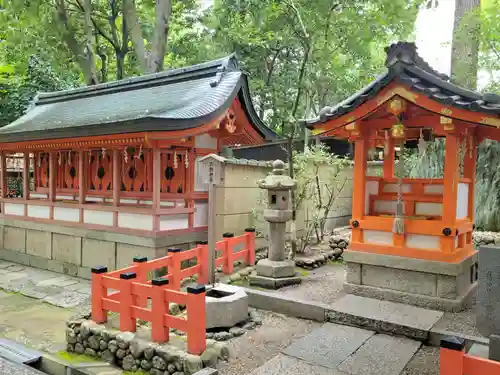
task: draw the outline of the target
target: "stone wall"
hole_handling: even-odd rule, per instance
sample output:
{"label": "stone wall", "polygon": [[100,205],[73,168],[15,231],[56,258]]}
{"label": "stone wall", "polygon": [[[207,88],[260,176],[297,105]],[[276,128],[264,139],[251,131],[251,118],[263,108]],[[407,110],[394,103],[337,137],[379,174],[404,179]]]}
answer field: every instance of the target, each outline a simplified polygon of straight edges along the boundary
{"label": "stone wall", "polygon": [[131,264],[134,256],[145,256],[151,259],[167,255],[167,248],[174,246],[186,249],[194,247],[196,241],[206,239],[206,233],[192,233],[154,238],[77,228],[51,224],[44,224],[21,220],[1,219],[0,224],[0,259],[6,260],[21,264],[79,277],[90,278],[90,268],[100,265],[105,265],[110,270],[122,268]]}

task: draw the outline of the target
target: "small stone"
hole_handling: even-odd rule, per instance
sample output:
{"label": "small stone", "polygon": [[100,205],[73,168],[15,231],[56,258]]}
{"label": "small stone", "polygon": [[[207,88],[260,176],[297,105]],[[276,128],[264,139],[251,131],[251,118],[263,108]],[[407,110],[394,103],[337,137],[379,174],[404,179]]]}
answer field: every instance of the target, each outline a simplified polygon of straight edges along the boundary
{"label": "small stone", "polygon": [[88,338],[88,346],[93,349],[96,350],[98,350],[100,346],[100,341],[99,336],[98,336],[93,335]]}
{"label": "small stone", "polygon": [[116,340],[110,340],[108,344],[108,348],[111,353],[116,353],[118,348],[118,346]]}
{"label": "small stone", "polygon": [[66,349],[68,352],[74,352],[74,345],[72,344],[67,344]]}
{"label": "small stone", "polygon": [[89,345],[88,344],[88,340],[83,340],[82,346],[83,344],[84,347],[88,347]]}
{"label": "small stone", "polygon": [[218,358],[225,361],[229,360],[230,355],[229,348],[227,343],[219,342],[215,343],[212,348],[217,352]]}
{"label": "small stone", "polygon": [[85,354],[86,355],[92,357],[96,357],[96,351],[94,349],[90,348],[86,348],[84,352]]}
{"label": "small stone", "polygon": [[206,338],[209,339],[213,339],[214,335],[215,334],[211,332],[207,332],[206,334]]}
{"label": "small stone", "polygon": [[229,331],[230,334],[235,337],[242,336],[245,332],[246,331],[241,328],[237,327],[231,327]]}
{"label": "small stone", "polygon": [[87,321],[83,321],[80,327],[80,333],[83,339],[85,339],[89,337],[91,333],[90,329],[92,324],[96,324],[92,322]]}
{"label": "small stone", "polygon": [[233,282],[241,280],[242,277],[241,276],[239,273],[235,273],[230,276],[230,280]]}
{"label": "small stone", "polygon": [[199,371],[203,368],[203,364],[201,359],[200,356],[192,355],[193,354],[188,354],[184,356],[183,367],[183,372],[187,375],[191,375]]}
{"label": "small stone", "polygon": [[226,332],[222,331],[224,332],[218,332],[214,334],[214,339],[217,341],[226,341],[232,338],[232,335],[228,332]]}
{"label": "small stone", "polygon": [[131,355],[129,354],[123,358],[122,367],[124,370],[129,371],[133,368],[132,367],[136,365],[135,360],[135,358]]}
{"label": "small stone", "polygon": [[184,352],[181,351],[177,349],[167,346],[159,346],[156,350],[157,354],[162,358],[169,363],[173,363],[178,362],[180,361]]}
{"label": "small stone", "polygon": [[128,349],[129,345],[130,345],[130,341],[134,338],[135,334],[131,332],[121,332],[117,335],[116,340],[119,348],[124,349]]}
{"label": "small stone", "polygon": [[171,375],[184,375],[184,372],[176,371],[178,372],[175,372]]}
{"label": "small stone", "polygon": [[249,321],[251,322],[247,322],[242,328],[246,330],[251,330],[255,328],[256,324],[254,321]]}
{"label": "small stone", "polygon": [[108,343],[106,341],[102,340],[100,340],[99,343],[99,349],[103,350],[107,349],[108,345]]}
{"label": "small stone", "polygon": [[149,347],[144,350],[144,357],[148,360],[150,360],[154,357],[155,353],[155,349],[153,347]]}
{"label": "small stone", "polygon": [[69,329],[69,327],[66,331],[66,339],[67,343],[72,344],[76,344],[77,342],[77,336],[74,331],[73,329]]}
{"label": "small stone", "polygon": [[149,342],[142,340],[136,339],[131,342],[129,347],[131,353],[134,358],[140,358],[143,354],[145,349],[149,346]]}
{"label": "small stone", "polygon": [[176,372],[176,366],[173,364],[171,363],[167,365],[167,370],[169,373],[173,373]]}
{"label": "small stone", "polygon": [[73,329],[75,333],[76,334],[80,333],[80,326],[75,326]]}
{"label": "small stone", "polygon": [[333,251],[334,255],[332,256],[336,259],[338,259],[343,254],[344,250],[340,248],[335,248]]}
{"label": "small stone", "polygon": [[160,370],[153,368],[150,370],[150,374],[153,375],[164,375],[164,371],[162,370]]}
{"label": "small stone", "polygon": [[180,314],[181,311],[178,304],[174,303],[169,303],[169,314],[173,315],[177,315]]}
{"label": "small stone", "polygon": [[82,334],[77,334],[76,339],[78,343],[83,343],[83,339],[81,335]]}
{"label": "small stone", "polygon": [[102,351],[97,351],[97,355],[100,359],[102,356]]}
{"label": "small stone", "polygon": [[344,249],[348,246],[347,245],[346,241],[342,240],[343,241],[339,241],[337,244],[337,247],[343,249]]}
{"label": "small stone", "polygon": [[160,370],[164,370],[167,368],[167,364],[164,359],[159,356],[155,356],[154,358],[153,356],[152,363],[153,367]]}
{"label": "small stone", "polygon": [[126,355],[126,350],[119,348],[116,352],[116,357],[120,359],[123,359]]}
{"label": "small stone", "polygon": [[101,333],[101,339],[107,342],[114,338],[110,332],[105,330],[104,329]]}
{"label": "small stone", "polygon": [[109,350],[104,350],[102,353],[102,354],[101,358],[105,361],[109,363],[113,363],[115,358],[114,359],[114,354]]}
{"label": "small stone", "polygon": [[76,343],[74,349],[75,353],[82,354],[84,353],[85,349],[81,343]]}
{"label": "small stone", "polygon": [[152,368],[152,363],[150,361],[146,360],[142,360],[141,362],[140,360],[140,364],[141,368],[147,371],[151,370]]}
{"label": "small stone", "polygon": [[216,366],[218,359],[218,353],[213,349],[210,348],[205,350],[201,356],[201,359],[205,367],[212,367]]}

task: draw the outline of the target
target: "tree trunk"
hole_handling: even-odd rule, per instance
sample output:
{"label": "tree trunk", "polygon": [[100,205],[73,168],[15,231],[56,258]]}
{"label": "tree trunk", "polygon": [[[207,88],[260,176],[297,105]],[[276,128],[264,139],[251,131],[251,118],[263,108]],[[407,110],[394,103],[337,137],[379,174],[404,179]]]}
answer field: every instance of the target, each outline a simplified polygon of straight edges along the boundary
{"label": "tree trunk", "polygon": [[455,0],[454,28],[453,32],[451,65],[451,73],[452,81],[458,85],[475,90],[477,85],[477,70],[479,43],[480,21],[476,11],[480,5],[480,0]]}
{"label": "tree trunk", "polygon": [[138,19],[136,6],[134,0],[123,0],[123,13],[128,29],[128,33],[131,35],[132,43],[134,47],[135,54],[138,61],[143,72],[147,72],[147,63],[146,52],[144,44],[144,39],[142,33],[141,26]]}
{"label": "tree trunk", "polygon": [[172,8],[171,0],[156,0],[156,17],[155,28],[152,43],[152,49],[149,57],[148,66],[148,72],[151,73],[163,71],[164,62],[164,58],[166,51],[166,43],[168,34],[169,24]]}
{"label": "tree trunk", "polygon": [[[85,0],[84,4],[85,22],[85,36],[86,38],[85,53],[90,73],[90,81],[91,82],[87,83],[91,85],[99,83],[99,80],[95,61],[95,57],[93,47],[93,28],[91,16],[92,10],[92,0]],[[105,59],[103,63],[105,66]]]}

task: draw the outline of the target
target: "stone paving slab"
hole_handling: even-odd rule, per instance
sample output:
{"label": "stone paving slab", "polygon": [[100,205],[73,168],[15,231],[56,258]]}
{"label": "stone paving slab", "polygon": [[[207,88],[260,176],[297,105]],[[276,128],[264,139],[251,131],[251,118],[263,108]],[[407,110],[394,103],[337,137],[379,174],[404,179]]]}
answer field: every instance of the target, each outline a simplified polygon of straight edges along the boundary
{"label": "stone paving slab", "polygon": [[471,347],[468,352],[469,355],[482,358],[488,359],[489,355],[489,348],[487,345],[483,345],[475,343]]}
{"label": "stone paving slab", "polygon": [[345,360],[338,368],[341,371],[351,375],[399,375],[410,361],[421,345],[420,342],[403,337],[396,337],[383,334],[377,334],[369,339],[354,353]]}
{"label": "stone paving slab", "polygon": [[335,369],[340,364],[374,334],[374,332],[348,326],[344,326],[330,323],[326,323],[321,327],[315,330],[308,335],[297,341],[284,350],[283,353],[289,356],[297,358],[309,363],[323,366],[331,369]]}
{"label": "stone paving slab", "polygon": [[310,364],[296,358],[290,357],[286,355],[280,354],[267,362],[249,374],[252,375],[344,375],[344,373],[333,371],[329,368]]}
{"label": "stone paving slab", "polygon": [[346,295],[333,304],[330,311],[327,311],[327,320],[335,323],[346,324],[373,329],[380,332],[397,334],[407,336],[415,339],[424,340],[428,339],[429,332],[434,325],[443,316],[443,312],[435,311],[404,304],[397,303],[352,295]]}

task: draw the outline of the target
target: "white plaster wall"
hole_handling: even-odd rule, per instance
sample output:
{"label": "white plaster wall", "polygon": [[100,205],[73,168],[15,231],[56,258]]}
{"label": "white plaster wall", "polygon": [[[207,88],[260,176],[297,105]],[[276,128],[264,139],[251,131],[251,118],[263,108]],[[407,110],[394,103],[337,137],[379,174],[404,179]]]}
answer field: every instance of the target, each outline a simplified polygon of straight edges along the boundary
{"label": "white plaster wall", "polygon": [[176,206],[175,202],[169,201],[161,201],[160,204],[161,207],[174,207]]}
{"label": "white plaster wall", "polygon": [[[380,200],[376,200],[374,203],[374,211],[377,213],[390,213],[395,214],[396,212],[397,201]],[[405,207],[403,204],[403,214],[405,210]]]}
{"label": "white plaster wall", "polygon": [[120,199],[120,203],[129,204],[137,204],[137,200],[135,199]]}
{"label": "white plaster wall", "polygon": [[48,219],[50,219],[50,207],[48,206],[44,206],[28,205],[27,211],[27,215],[30,217]]}
{"label": "white plaster wall", "polygon": [[406,243],[407,247],[411,248],[426,249],[433,249],[438,250],[440,246],[440,236],[435,236],[415,234],[406,234]]}
{"label": "white plaster wall", "polygon": [[364,214],[367,215],[369,214],[369,208],[370,198],[369,200],[370,195],[378,195],[379,183],[378,181],[367,181],[365,187],[365,202]]}
{"label": "white plaster wall", "polygon": [[58,207],[54,207],[54,220],[68,221],[73,222],[79,222],[80,214],[80,210],[75,208]]}
{"label": "white plaster wall", "polygon": [[195,182],[194,191],[208,191],[208,186],[209,170],[207,165],[205,164],[200,163],[199,160],[203,157],[196,157],[195,162]]}
{"label": "white plaster wall", "polygon": [[70,195],[56,195],[56,199],[59,200],[74,200],[74,197]]}
{"label": "white plaster wall", "polygon": [[10,203],[5,202],[4,207],[5,214],[13,215],[24,216],[24,204],[20,204]]}
{"label": "white plaster wall", "polygon": [[468,202],[469,184],[463,183],[458,183],[457,198],[456,218],[458,219],[462,219],[467,217],[468,213]]}
{"label": "white plaster wall", "polygon": [[[386,184],[385,186],[384,184],[383,191],[385,193],[397,193],[398,191],[398,184]],[[409,184],[402,184],[402,191],[403,193],[407,193],[411,192],[411,185]]]}
{"label": "white plaster wall", "polygon": [[195,137],[195,147],[197,148],[214,149],[214,152],[218,151],[217,150],[217,138],[213,137],[206,133],[202,134]]}
{"label": "white plaster wall", "polygon": [[113,224],[113,213],[114,212],[89,210],[85,209],[84,212],[84,223],[93,224],[105,225],[112,226]]}
{"label": "white plaster wall", "polygon": [[208,202],[204,201],[195,201],[194,208],[195,206],[194,221],[194,227],[201,227],[208,226]]}
{"label": "white plaster wall", "polygon": [[186,229],[189,227],[188,220],[188,215],[186,214],[181,214],[177,215],[164,215],[160,216],[160,230],[171,230]]}
{"label": "white plaster wall", "polygon": [[417,202],[415,205],[415,214],[418,215],[425,215],[442,216],[442,203],[426,202]]}
{"label": "white plaster wall", "polygon": [[372,230],[363,230],[363,242],[368,243],[378,244],[391,245],[393,244],[393,234],[392,232],[388,232]]}
{"label": "white plaster wall", "polygon": [[443,194],[444,190],[444,185],[440,184],[431,184],[429,185],[424,185],[424,194]]}
{"label": "white plaster wall", "polygon": [[102,202],[104,201],[102,197],[96,197],[88,196],[84,199],[88,202]]}
{"label": "white plaster wall", "polygon": [[153,230],[153,215],[147,215],[130,213],[126,213],[118,212],[118,225],[119,227],[135,229],[148,230]]}
{"label": "white plaster wall", "polygon": [[48,199],[48,194],[34,193],[30,192],[30,198],[44,199]]}
{"label": "white plaster wall", "polygon": [[141,200],[140,199],[139,204],[144,205],[152,205],[152,201],[150,200]]}

